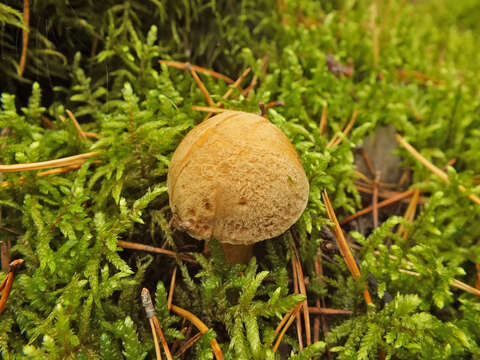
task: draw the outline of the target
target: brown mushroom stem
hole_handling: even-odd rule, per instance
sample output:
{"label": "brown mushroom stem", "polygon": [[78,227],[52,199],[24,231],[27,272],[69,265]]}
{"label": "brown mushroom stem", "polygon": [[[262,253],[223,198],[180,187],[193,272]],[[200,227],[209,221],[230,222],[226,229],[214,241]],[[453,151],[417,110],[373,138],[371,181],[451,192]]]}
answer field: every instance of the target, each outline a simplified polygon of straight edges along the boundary
{"label": "brown mushroom stem", "polygon": [[228,264],[245,264],[249,262],[253,255],[253,245],[234,245],[226,243],[221,243],[222,247],[224,251]]}

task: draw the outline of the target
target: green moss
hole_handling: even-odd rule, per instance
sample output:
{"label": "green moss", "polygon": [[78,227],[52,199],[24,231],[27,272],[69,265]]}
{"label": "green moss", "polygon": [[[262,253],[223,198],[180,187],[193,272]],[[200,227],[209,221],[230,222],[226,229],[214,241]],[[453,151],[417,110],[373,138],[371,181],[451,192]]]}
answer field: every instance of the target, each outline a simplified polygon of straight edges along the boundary
{"label": "green moss", "polygon": [[[212,240],[208,259],[202,253],[203,244],[168,228],[170,213],[165,181],[171,155],[185,134],[205,116],[190,107],[206,104],[202,94],[189,74],[156,62],[168,58],[206,65],[235,79],[248,65],[258,77],[258,86],[246,97],[236,89],[224,107],[258,112],[258,102],[282,101],[285,105],[268,110],[269,119],[286,133],[298,151],[310,181],[310,202],[294,230],[307,285],[307,299],[312,307],[316,296],[322,294],[328,307],[352,310],[353,316],[328,316],[330,332],[316,343],[300,352],[293,325],[285,337],[292,359],[326,358],[325,346],[340,359],[376,359],[380,348],[388,357],[402,359],[471,358],[479,355],[478,299],[451,286],[455,278],[474,285],[476,263],[480,263],[479,226],[480,208],[457,189],[461,183],[473,194],[480,194],[475,175],[480,174],[479,110],[479,65],[477,61],[479,28],[472,19],[480,12],[473,1],[457,1],[454,8],[447,1],[423,2],[287,1],[280,14],[275,1],[109,2],[67,5],[54,0],[31,3],[30,42],[24,79],[17,78],[18,41],[23,25],[17,1],[0,6],[1,95],[0,128],[9,128],[8,136],[0,137],[1,164],[12,164],[42,161],[94,151],[100,154],[73,171],[38,178],[34,172],[2,173],[1,180],[12,184],[0,187],[0,240],[13,242],[12,257],[25,259],[0,322],[0,352],[5,359],[119,359],[155,358],[153,340],[140,301],[140,289],[145,286],[155,293],[156,309],[169,344],[181,338],[181,321],[167,310],[167,291],[173,267],[179,266],[173,302],[195,314],[211,328],[188,353],[191,358],[210,359],[213,355],[208,341],[216,336],[226,359],[279,359],[271,350],[276,327],[284,314],[305,298],[292,292],[291,275],[291,233],[263,242],[256,247],[256,258],[246,265],[227,266],[221,248]],[[357,252],[364,280],[374,275],[377,290],[369,283],[375,305],[367,310],[362,297],[362,287],[351,278],[341,257],[332,252],[324,262],[325,276],[317,277],[314,264],[319,247],[330,240],[324,230],[329,224],[320,194],[326,188],[338,216],[347,216],[363,205],[355,186],[354,149],[370,132],[389,123],[439,168],[455,157],[454,167],[446,168],[451,184],[442,182],[402,149],[403,167],[412,169],[412,188],[423,189],[426,200],[414,222],[408,224],[393,215],[370,234],[350,233],[361,249]],[[198,264],[119,248],[118,239],[158,246],[166,242],[171,249],[192,252]],[[230,88],[224,81],[200,75],[215,102]],[[338,146],[326,146],[356,109],[358,116],[354,127]],[[355,65],[352,78],[332,73],[325,62],[329,53],[339,63]],[[96,132],[100,138],[80,139],[74,124],[66,115],[67,108],[76,115],[84,131]],[[396,234],[395,226],[403,222],[410,232],[407,241]],[[326,105],[328,122],[325,135],[320,133],[319,121]],[[43,126],[42,115],[53,121],[53,129]],[[418,271],[418,278],[398,269]],[[269,56],[264,72],[262,58]]]}

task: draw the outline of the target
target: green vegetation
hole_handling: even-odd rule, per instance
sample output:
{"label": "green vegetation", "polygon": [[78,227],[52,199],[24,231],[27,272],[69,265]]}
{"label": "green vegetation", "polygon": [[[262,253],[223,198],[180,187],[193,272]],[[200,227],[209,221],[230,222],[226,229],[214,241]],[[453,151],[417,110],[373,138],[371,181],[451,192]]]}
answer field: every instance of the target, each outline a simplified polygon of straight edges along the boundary
{"label": "green vegetation", "polygon": [[[25,72],[18,77],[23,23],[21,2],[9,0],[0,5],[0,130],[0,164],[31,163],[99,151],[75,170],[39,177],[36,170],[0,174],[0,241],[12,242],[12,258],[23,258],[4,312],[0,316],[0,355],[5,359],[155,359],[154,343],[139,295],[143,286],[153,293],[160,324],[170,345],[184,337],[181,318],[167,310],[167,295],[173,268],[178,267],[173,303],[196,314],[210,329],[188,352],[187,358],[213,359],[209,339],[216,338],[226,359],[280,359],[279,352],[272,351],[276,328],[283,316],[305,298],[293,292],[291,261],[294,241],[298,249],[310,307],[321,295],[327,307],[353,311],[352,315],[326,315],[329,332],[320,332],[320,341],[300,351],[294,322],[282,340],[290,359],[376,359],[383,354],[389,359],[469,359],[480,355],[480,299],[451,285],[457,279],[474,287],[480,256],[480,207],[457,188],[461,183],[469,194],[480,195],[480,116],[478,44],[480,8],[475,0],[406,2],[336,1],[140,1],[66,2],[47,0],[30,3],[29,39]],[[206,115],[191,109],[193,105],[206,105],[202,93],[188,72],[158,64],[159,58],[186,61],[216,70],[234,79],[249,65],[253,70],[242,86],[258,75],[258,85],[246,96],[235,88],[225,107],[258,113],[258,102],[282,101],[284,106],[268,109],[268,118],[283,130],[298,150],[310,181],[311,190],[308,208],[291,233],[260,243],[250,264],[228,266],[217,242],[209,242],[210,256],[202,254],[203,244],[169,228],[170,215],[166,186],[169,159],[182,137]],[[372,231],[345,224],[344,230],[355,244],[362,274],[360,285],[351,276],[342,257],[327,244],[333,245],[321,192],[326,189],[340,221],[370,203],[370,197],[362,197],[355,185],[354,147],[381,126],[389,124],[440,169],[453,159],[457,161],[446,169],[449,185],[430,172],[403,148],[396,150],[403,157],[402,169],[411,169],[411,189],[420,189],[424,199],[413,222],[402,220],[406,203],[381,212],[381,225]],[[197,263],[120,248],[119,239],[193,254]],[[199,75],[215,102],[231,87],[220,79]],[[326,146],[356,109],[358,114],[354,127],[338,146]],[[326,65],[327,54],[340,64],[354,64],[353,76],[335,73]],[[66,110],[74,113],[84,131],[99,134],[83,140]],[[326,105],[328,122],[325,136],[320,133],[319,122]],[[322,250],[324,276],[317,275],[314,262]],[[362,283],[368,285],[374,305],[365,306]],[[398,234],[399,224],[409,231],[406,239]],[[418,272],[416,277],[399,269]]]}

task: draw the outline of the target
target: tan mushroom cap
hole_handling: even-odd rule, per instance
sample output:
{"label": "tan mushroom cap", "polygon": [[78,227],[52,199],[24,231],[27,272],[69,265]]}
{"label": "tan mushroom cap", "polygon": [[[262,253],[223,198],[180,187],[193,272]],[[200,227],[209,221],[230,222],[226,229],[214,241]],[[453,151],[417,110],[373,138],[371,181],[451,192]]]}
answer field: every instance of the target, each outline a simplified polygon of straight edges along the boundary
{"label": "tan mushroom cap", "polygon": [[199,239],[214,238],[223,243],[238,245],[247,245],[280,235],[296,222],[306,207],[309,193],[309,183],[296,150],[282,131],[263,117],[249,113],[234,111],[227,111],[204,121],[189,132],[175,151],[169,169],[167,182],[171,208],[176,218],[177,227],[184,229],[193,237]]}

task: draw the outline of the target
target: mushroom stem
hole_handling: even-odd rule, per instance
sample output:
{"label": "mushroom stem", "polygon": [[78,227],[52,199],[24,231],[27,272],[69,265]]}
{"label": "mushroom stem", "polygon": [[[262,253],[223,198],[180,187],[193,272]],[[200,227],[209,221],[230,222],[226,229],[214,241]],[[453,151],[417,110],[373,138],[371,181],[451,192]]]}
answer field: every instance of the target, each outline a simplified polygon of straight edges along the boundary
{"label": "mushroom stem", "polygon": [[221,243],[222,247],[224,251],[228,264],[245,264],[249,262],[253,255],[253,245],[234,245],[226,243]]}

